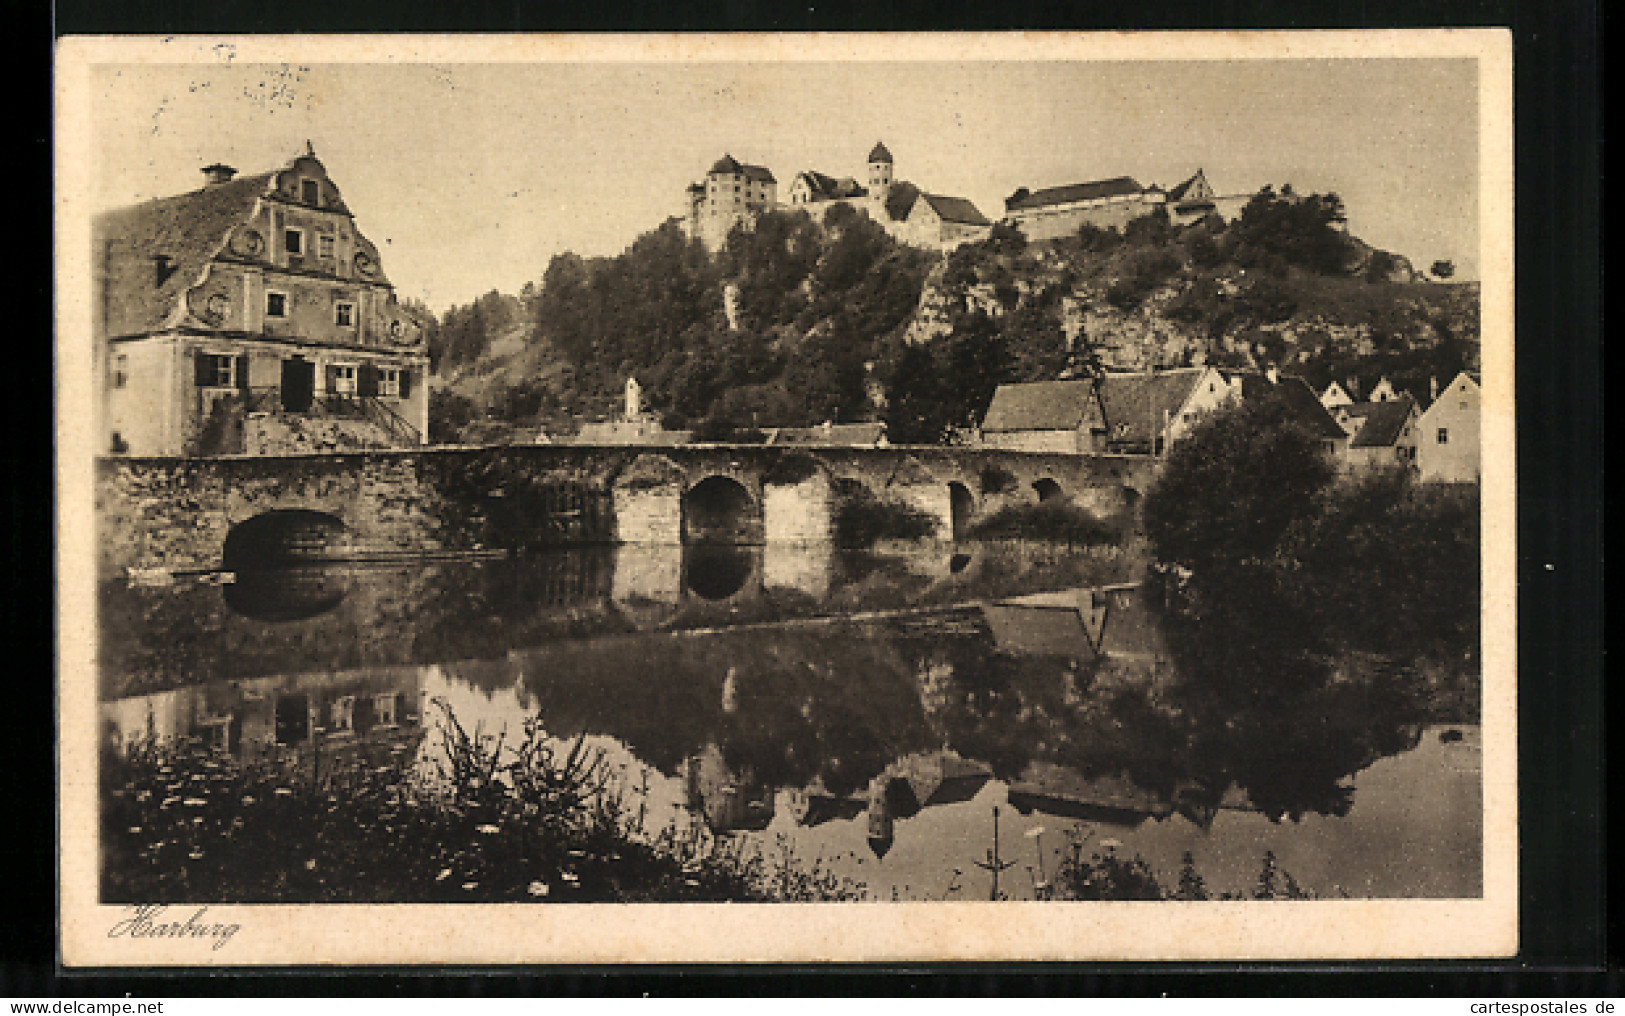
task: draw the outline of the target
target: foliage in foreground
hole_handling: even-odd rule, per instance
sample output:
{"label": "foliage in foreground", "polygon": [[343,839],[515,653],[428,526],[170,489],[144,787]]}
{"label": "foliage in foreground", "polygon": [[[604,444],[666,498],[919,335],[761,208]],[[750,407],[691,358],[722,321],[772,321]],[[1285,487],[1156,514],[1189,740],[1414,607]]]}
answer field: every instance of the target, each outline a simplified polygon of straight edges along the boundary
{"label": "foliage in foreground", "polygon": [[443,751],[432,772],[415,771],[406,761],[416,748],[402,742],[292,766],[281,759],[246,765],[192,743],[138,745],[126,754],[108,753],[103,765],[102,900],[109,902],[508,902],[787,901],[857,898],[862,889],[801,862],[783,847],[774,858],[692,828],[673,825],[648,833],[643,814],[610,788],[603,757],[577,740],[566,748],[547,738],[536,720],[529,721],[517,745],[463,728],[443,704],[436,730]]}
{"label": "foliage in foreground", "polygon": [[1085,855],[1086,835],[1069,831],[1067,846],[1050,892],[1053,898],[1083,901],[1115,901],[1304,900],[1316,898],[1315,894],[1302,888],[1291,874],[1280,868],[1273,852],[1265,851],[1257,880],[1249,891],[1211,894],[1190,851],[1184,853],[1177,884],[1165,886],[1141,856],[1121,854],[1115,841],[1104,841],[1099,849]]}

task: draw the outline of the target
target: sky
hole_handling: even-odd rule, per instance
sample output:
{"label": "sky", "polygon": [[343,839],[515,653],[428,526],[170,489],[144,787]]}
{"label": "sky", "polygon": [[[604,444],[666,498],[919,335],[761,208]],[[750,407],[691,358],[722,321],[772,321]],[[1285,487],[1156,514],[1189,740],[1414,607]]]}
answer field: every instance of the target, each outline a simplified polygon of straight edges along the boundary
{"label": "sky", "polygon": [[725,153],[774,171],[782,200],[801,169],[863,178],[866,153],[879,140],[894,154],[896,175],[934,193],[966,197],[996,220],[1010,192],[1125,175],[1168,189],[1201,168],[1219,194],[1251,193],[1266,184],[1342,196],[1353,233],[1424,268],[1440,258],[1454,260],[1461,278],[1478,277],[1478,64],[1470,59],[1197,60],[1193,61],[680,63],[670,62],[471,64],[103,64],[91,78],[97,210],[196,189],[204,165],[223,161],[248,175],[282,166],[311,143],[367,236],[377,243],[400,296],[421,299],[437,312],[493,289],[511,293],[540,278],[554,254],[613,255],[685,206],[684,189]]}

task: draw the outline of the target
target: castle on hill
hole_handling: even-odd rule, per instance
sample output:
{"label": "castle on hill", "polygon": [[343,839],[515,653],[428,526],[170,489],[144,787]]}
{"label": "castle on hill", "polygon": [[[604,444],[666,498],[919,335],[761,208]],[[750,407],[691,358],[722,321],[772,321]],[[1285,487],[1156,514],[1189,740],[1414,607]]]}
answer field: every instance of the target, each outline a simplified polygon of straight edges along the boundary
{"label": "castle on hill", "polygon": [[785,207],[805,211],[820,221],[838,204],[861,210],[901,242],[928,248],[948,249],[986,236],[993,224],[966,198],[926,193],[913,184],[896,178],[893,156],[883,143],[877,143],[867,157],[863,184],[851,176],[837,176],[810,169],[799,172],[789,186],[787,206],[779,204],[776,178],[768,167],[741,163],[727,153],[712,166],[703,181],[688,185],[685,230],[713,252],[720,250],[735,225],[751,228],[760,214]]}

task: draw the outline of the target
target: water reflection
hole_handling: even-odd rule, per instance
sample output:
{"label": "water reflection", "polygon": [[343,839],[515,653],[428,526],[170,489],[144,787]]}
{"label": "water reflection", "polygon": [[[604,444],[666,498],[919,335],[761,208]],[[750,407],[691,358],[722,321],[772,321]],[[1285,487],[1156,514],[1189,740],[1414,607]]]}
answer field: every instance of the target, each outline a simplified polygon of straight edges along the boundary
{"label": "water reflection", "polygon": [[[112,743],[142,736],[206,736],[223,751],[308,763],[331,750],[423,753],[422,705],[435,695],[453,701],[463,722],[493,730],[539,712],[554,737],[588,735],[618,746],[635,777],[717,834],[795,837],[804,855],[867,857],[863,878],[894,887],[935,882],[983,851],[989,807],[1008,805],[1018,832],[1061,820],[1108,828],[1160,850],[1206,836],[1210,853],[1256,864],[1258,844],[1280,835],[1277,854],[1345,851],[1343,837],[1324,833],[1319,821],[1346,823],[1360,859],[1327,871],[1323,886],[1350,884],[1350,868],[1391,893],[1472,895],[1477,887],[1477,840],[1475,711],[1444,716],[1427,675],[1404,661],[1347,653],[1279,626],[1291,614],[1208,609],[1199,620],[1169,615],[1135,585],[1081,587],[971,599],[1049,573],[1027,561],[981,556],[955,574],[945,556],[917,561],[821,554],[794,568],[783,558],[769,570],[763,548],[704,548],[661,557],[579,552],[538,561],[365,573],[339,609],[312,621],[259,625],[221,606],[194,625],[193,665],[227,679],[107,702],[102,710]],[[1395,758],[1417,759],[1400,792],[1450,818],[1441,826],[1428,816],[1361,818],[1362,782]],[[375,618],[382,634],[333,648],[325,639],[340,616],[354,630]],[[1432,859],[1407,875],[1381,872],[1419,847]],[[332,660],[371,652],[422,660],[394,666]],[[1460,720],[1459,739],[1422,739],[1440,719]],[[853,617],[865,604],[914,607]]]}

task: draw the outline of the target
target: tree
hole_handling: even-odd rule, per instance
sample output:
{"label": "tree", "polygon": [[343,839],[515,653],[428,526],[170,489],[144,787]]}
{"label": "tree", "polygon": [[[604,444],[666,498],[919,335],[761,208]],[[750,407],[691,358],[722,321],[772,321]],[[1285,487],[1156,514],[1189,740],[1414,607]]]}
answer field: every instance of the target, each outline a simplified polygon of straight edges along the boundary
{"label": "tree", "polygon": [[1453,261],[1449,260],[1438,260],[1433,263],[1430,268],[1430,272],[1434,277],[1442,280],[1446,280],[1452,277],[1455,273],[1455,267]]}
{"label": "tree", "polygon": [[1145,498],[1144,517],[1148,540],[1157,559],[1201,572],[1207,568],[1270,564],[1284,535],[1293,524],[1314,515],[1319,494],[1334,477],[1334,469],[1314,436],[1297,424],[1287,400],[1275,391],[1212,415],[1170,450],[1163,472]]}
{"label": "tree", "polygon": [[937,359],[925,345],[911,345],[903,350],[887,383],[887,406],[885,416],[888,438],[895,444],[943,444],[955,422]]}

